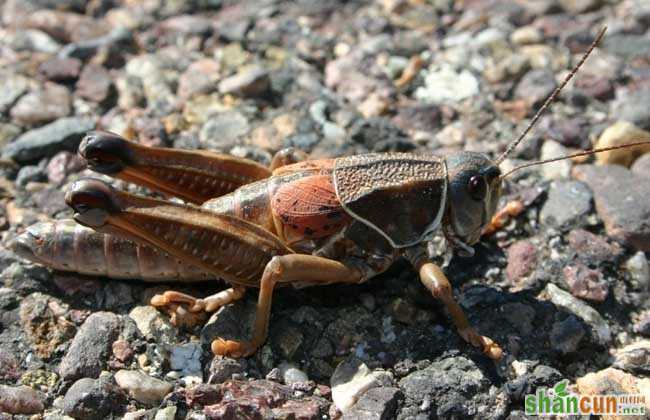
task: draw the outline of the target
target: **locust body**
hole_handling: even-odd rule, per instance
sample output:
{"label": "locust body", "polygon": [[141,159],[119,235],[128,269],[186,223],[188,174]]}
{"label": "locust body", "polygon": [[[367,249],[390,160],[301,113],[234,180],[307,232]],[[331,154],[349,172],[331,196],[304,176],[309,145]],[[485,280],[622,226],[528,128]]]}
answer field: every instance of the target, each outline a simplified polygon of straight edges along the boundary
{"label": "locust body", "polygon": [[[240,185],[211,180],[187,170],[180,178],[178,161],[189,158],[186,151],[178,160],[172,150],[146,149],[108,133],[91,133],[80,147],[80,154],[97,170],[146,185],[196,201],[209,194],[222,195],[206,201],[199,207],[140,197],[118,191],[98,180],[81,180],[72,185],[65,199],[75,211],[75,221],[94,230],[72,225],[70,221],[36,225],[14,241],[13,248],[27,258],[57,269],[118,278],[139,278],[146,281],[167,280],[192,281],[220,278],[231,284],[238,296],[243,288],[260,288],[263,296],[270,266],[281,273],[296,269],[290,281],[275,280],[272,285],[300,287],[338,282],[359,283],[385,271],[400,256],[407,257],[418,269],[428,263],[426,248],[434,233],[442,228],[453,245],[469,249],[469,244],[476,242],[495,210],[500,191],[499,169],[484,155],[466,152],[446,158],[431,155],[393,154],[373,154],[291,163],[288,152],[281,153],[275,168],[265,173],[243,158],[239,167],[233,158],[202,153],[214,177],[219,177],[224,163],[243,173],[255,168],[254,180],[239,175]],[[258,339],[242,348],[230,341],[213,347],[216,352],[240,355],[249,354],[264,340]],[[197,305],[193,298],[171,292],[154,301],[160,306],[182,303]],[[134,156],[139,153],[157,158],[145,165]],[[497,348],[488,338],[480,347]],[[258,335],[265,336],[265,320]],[[327,272],[324,276],[313,275],[320,270]],[[283,269],[277,261],[288,261]]]}

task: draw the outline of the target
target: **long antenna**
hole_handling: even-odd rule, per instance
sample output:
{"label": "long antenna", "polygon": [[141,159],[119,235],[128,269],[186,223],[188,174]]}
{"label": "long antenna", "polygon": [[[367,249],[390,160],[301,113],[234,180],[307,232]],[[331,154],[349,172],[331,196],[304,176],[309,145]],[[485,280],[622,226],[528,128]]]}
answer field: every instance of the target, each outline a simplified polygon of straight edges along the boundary
{"label": "long antenna", "polygon": [[510,143],[506,149],[495,161],[496,165],[499,165],[526,136],[535,125],[539,119],[546,110],[552,101],[554,101],[562,90],[578,71],[593,50],[602,39],[606,31],[607,27],[603,27],[600,31],[596,38],[582,57],[578,63],[565,78],[562,82],[545,101],[541,108],[536,113],[530,123],[520,136],[514,141]]}
{"label": "long antenna", "polygon": [[540,161],[526,163],[518,166],[512,169],[503,175],[500,176],[501,180],[508,176],[514,172],[527,167],[548,163],[578,157],[595,154],[597,153],[624,148],[642,145],[650,145],[650,141],[642,141],[638,142],[615,146],[600,148],[579,152],[572,154],[560,157],[548,159]]}

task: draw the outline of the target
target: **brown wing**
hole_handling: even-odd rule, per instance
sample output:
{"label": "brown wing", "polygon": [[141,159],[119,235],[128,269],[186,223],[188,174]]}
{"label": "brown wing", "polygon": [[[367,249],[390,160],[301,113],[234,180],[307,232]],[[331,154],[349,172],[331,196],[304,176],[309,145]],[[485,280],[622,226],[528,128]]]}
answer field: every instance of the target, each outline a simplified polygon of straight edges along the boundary
{"label": "brown wing", "polygon": [[444,160],[432,155],[424,155],[420,156],[402,153],[393,154],[367,154],[336,159],[333,176],[337,196],[344,209],[353,217],[378,231],[396,248],[409,246],[421,242],[427,234],[439,225],[445,206],[447,181]]}
{"label": "brown wing", "polygon": [[331,175],[313,175],[290,182],[280,187],[273,196],[271,204],[273,216],[278,234],[282,238],[289,244],[311,239],[319,239],[330,235],[338,231],[351,220],[342,207],[335,193]]}

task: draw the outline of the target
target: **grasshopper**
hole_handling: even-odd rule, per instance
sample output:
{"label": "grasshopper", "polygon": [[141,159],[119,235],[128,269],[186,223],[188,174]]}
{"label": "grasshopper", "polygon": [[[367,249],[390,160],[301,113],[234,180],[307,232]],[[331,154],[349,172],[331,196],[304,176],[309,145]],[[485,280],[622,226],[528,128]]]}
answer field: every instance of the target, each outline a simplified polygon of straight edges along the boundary
{"label": "grasshopper", "polygon": [[[444,303],[461,337],[493,359],[501,359],[503,352],[498,343],[474,330],[454,297],[451,284],[440,267],[431,261],[426,249],[435,231],[442,230],[449,245],[460,254],[469,255],[483,232],[497,229],[504,219],[523,210],[516,202],[496,212],[505,177],[520,168],[549,161],[532,162],[504,174],[498,166],[525,137],[544,111],[573,76],[602,37],[604,28],[580,61],[532,119],[525,131],[495,161],[483,154],[465,151],[442,157],[431,154],[368,154],[302,162],[297,151],[279,151],[268,168],[251,161],[206,151],[191,151],[140,146],[108,132],[91,132],[80,142],[79,153],[93,170],[183,199],[187,204],[144,197],[117,190],[98,179],[83,179],[72,184],[64,199],[74,211],[74,220],[34,225],[14,240],[12,247],[20,256],[56,269],[117,278],[139,278],[146,281],[195,281],[221,278],[233,286],[209,297],[197,298],[172,290],[153,297],[150,303],[180,317],[184,313],[211,312],[242,297],[246,288],[260,289],[251,339],[242,342],[217,338],[210,344],[214,354],[241,357],[252,355],[266,340],[273,292],[276,286],[297,286],[363,282],[387,270],[398,257],[405,257],[419,273],[420,280],[430,293]],[[611,149],[585,151],[562,159]]]}

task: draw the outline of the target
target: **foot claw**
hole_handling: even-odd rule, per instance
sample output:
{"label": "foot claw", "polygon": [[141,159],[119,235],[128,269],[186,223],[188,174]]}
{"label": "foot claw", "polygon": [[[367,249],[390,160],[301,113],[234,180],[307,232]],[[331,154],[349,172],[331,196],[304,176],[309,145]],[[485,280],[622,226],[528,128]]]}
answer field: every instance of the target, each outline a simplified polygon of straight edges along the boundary
{"label": "foot claw", "polygon": [[469,343],[475,347],[480,349],[489,357],[494,360],[500,360],[503,355],[503,351],[500,346],[488,337],[480,335],[472,328],[467,328],[458,332],[464,340]]}
{"label": "foot claw", "polygon": [[254,353],[257,348],[252,343],[232,340],[226,340],[222,338],[216,338],[211,345],[212,352],[216,355],[227,356],[237,358],[246,357]]}
{"label": "foot claw", "polygon": [[204,307],[204,301],[179,292],[172,291],[168,291],[161,294],[155,295],[150,299],[150,304],[168,313],[171,319],[172,325],[179,326],[192,327],[201,323],[205,320]]}

